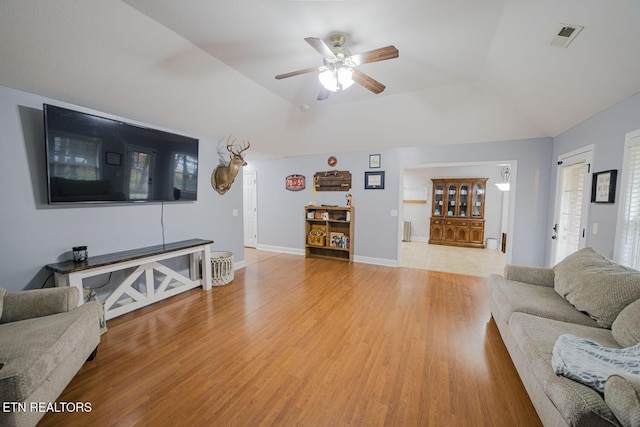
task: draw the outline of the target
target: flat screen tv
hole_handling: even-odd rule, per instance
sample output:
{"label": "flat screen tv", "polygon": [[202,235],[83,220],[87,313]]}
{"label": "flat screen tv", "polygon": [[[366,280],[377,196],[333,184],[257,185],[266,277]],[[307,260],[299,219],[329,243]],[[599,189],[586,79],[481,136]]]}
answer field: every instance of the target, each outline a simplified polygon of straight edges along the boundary
{"label": "flat screen tv", "polygon": [[48,204],[92,203],[168,202],[197,200],[198,139],[193,138],[55,106],[44,104],[48,200]]}

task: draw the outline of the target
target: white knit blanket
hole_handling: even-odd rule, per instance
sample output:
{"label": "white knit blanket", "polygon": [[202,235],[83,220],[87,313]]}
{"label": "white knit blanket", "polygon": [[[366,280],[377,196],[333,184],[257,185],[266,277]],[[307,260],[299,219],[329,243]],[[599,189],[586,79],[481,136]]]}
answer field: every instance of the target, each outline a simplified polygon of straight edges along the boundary
{"label": "white knit blanket", "polygon": [[552,366],[556,374],[562,375],[591,387],[604,394],[604,385],[609,376],[616,374],[627,374],[640,375],[640,343],[632,347],[619,349],[605,347],[592,340],[577,337],[570,334],[563,334],[555,342],[552,355]]}

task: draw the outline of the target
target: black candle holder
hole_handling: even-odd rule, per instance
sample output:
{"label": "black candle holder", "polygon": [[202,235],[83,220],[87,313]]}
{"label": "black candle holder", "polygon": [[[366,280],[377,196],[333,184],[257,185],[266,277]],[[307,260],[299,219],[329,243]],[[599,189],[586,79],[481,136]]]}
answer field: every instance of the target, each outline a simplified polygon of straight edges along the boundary
{"label": "black candle holder", "polygon": [[82,262],[87,260],[88,258],[88,253],[87,246],[77,246],[72,248],[73,254],[73,261],[76,262]]}

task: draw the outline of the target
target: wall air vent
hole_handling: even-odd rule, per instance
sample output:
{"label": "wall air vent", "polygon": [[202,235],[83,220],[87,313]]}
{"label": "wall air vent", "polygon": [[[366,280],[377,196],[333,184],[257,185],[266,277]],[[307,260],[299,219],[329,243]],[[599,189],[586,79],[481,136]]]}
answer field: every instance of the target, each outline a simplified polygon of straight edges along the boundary
{"label": "wall air vent", "polygon": [[577,25],[561,24],[560,28],[556,34],[553,38],[550,43],[551,46],[563,48],[567,48],[569,45],[576,37],[581,31],[585,27]]}

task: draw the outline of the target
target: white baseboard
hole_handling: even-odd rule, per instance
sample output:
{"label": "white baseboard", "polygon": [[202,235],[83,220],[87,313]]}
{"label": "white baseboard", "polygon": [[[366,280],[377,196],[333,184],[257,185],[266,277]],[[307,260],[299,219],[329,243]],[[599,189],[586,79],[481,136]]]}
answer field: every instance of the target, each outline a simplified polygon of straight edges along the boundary
{"label": "white baseboard", "polygon": [[410,241],[421,242],[428,242],[429,238],[428,237],[418,236],[410,236]]}
{"label": "white baseboard", "polygon": [[268,245],[257,245],[256,249],[274,252],[284,253],[298,255],[303,255],[305,254],[304,249],[291,248],[287,247],[283,247]]}
{"label": "white baseboard", "polygon": [[397,260],[368,257],[360,256],[354,256],[354,262],[360,262],[362,263],[378,265],[392,267],[398,267],[399,263]]}
{"label": "white baseboard", "polygon": [[[368,257],[354,255],[354,262],[393,267],[397,267],[401,264],[397,260]],[[305,255],[304,249],[292,248],[275,246],[267,245],[257,245],[256,249],[261,250],[284,253],[296,255]]]}

